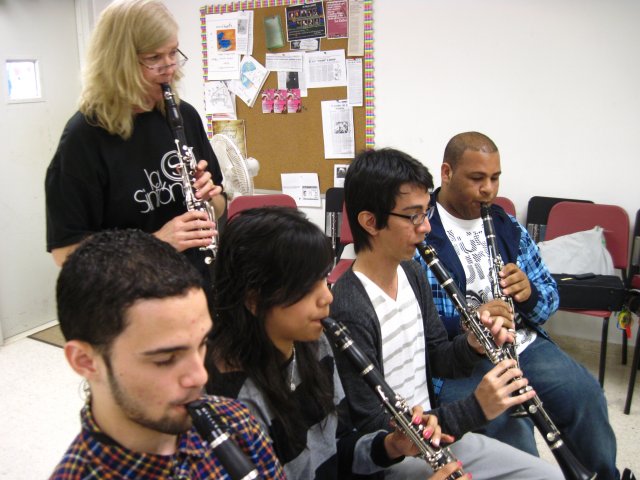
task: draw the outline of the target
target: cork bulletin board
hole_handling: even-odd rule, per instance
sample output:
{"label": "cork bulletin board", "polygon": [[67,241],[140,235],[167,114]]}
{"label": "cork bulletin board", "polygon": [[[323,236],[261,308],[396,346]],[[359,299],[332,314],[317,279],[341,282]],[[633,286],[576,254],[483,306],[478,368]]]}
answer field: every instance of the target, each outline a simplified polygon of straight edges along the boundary
{"label": "cork bulletin board", "polygon": [[[257,189],[281,190],[281,173],[317,173],[322,194],[333,185],[334,164],[350,163],[350,159],[325,159],[322,126],[321,101],[347,99],[347,87],[308,88],[308,96],[302,98],[302,112],[293,114],[263,114],[259,97],[251,109],[241,99],[236,99],[237,118],[245,121],[247,155],[256,158],[260,163],[260,172],[254,179],[254,184]],[[281,49],[267,50],[265,44],[264,17],[280,15],[285,35],[285,6],[305,4],[304,0],[253,0],[206,6],[200,8],[203,61],[203,79],[207,82],[207,46],[206,15],[250,9],[254,10],[254,40],[252,57],[265,66],[265,53],[290,52],[288,41]],[[364,24],[363,93],[363,107],[353,107],[355,147],[356,153],[366,148],[372,148],[374,144],[373,42],[373,23],[372,0],[364,0]],[[331,39],[321,38],[320,43],[321,50],[333,50],[344,49],[347,53],[347,38]],[[271,71],[262,89],[277,88],[277,74]],[[209,137],[213,135],[211,115],[207,115],[207,129]]]}

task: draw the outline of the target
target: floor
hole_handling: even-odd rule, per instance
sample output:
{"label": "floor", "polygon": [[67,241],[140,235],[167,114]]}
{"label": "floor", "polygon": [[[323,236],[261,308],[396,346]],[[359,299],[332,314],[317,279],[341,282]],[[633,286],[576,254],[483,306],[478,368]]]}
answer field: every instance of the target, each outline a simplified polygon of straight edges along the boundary
{"label": "floor", "polygon": [[[0,479],[29,480],[47,477],[79,429],[78,413],[83,403],[79,378],[67,365],[61,349],[29,338],[24,338],[0,347],[0,372],[2,372],[3,392],[0,396],[0,410],[2,414],[0,425]],[[618,442],[618,464],[620,468],[630,467],[637,475],[640,471],[640,458],[637,440],[640,436],[640,393],[636,382],[636,392],[630,415],[623,415],[623,410],[630,367],[620,365],[620,351],[618,346],[611,344],[608,355],[605,385],[609,406],[610,419],[616,433]],[[598,343],[562,337],[555,340],[568,352],[594,372],[597,368]],[[539,438],[539,449],[543,458],[553,462],[553,457],[543,441]]]}

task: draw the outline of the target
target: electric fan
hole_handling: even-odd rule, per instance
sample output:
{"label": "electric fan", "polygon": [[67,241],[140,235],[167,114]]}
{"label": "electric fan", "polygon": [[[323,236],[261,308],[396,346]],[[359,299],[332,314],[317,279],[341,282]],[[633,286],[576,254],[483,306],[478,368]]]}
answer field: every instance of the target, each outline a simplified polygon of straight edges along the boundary
{"label": "electric fan", "polygon": [[223,182],[224,190],[227,194],[229,200],[241,195],[253,195],[254,191],[254,187],[252,177],[256,176],[260,167],[258,161],[251,157],[244,159],[234,142],[227,136],[223,134],[215,134],[211,141],[213,150],[219,162],[223,177]]}

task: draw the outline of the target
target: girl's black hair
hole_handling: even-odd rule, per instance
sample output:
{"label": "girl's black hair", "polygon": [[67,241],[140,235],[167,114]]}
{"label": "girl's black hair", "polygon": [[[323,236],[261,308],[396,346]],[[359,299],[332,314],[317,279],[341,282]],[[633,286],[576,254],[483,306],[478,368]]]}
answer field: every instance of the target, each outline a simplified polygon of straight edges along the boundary
{"label": "girl's black hair", "polygon": [[[207,368],[213,379],[218,372],[216,365],[221,364],[230,370],[243,370],[264,394],[277,419],[283,426],[290,440],[301,439],[296,433],[307,430],[299,411],[293,401],[288,382],[281,373],[286,360],[267,335],[265,328],[265,316],[273,307],[292,305],[304,297],[318,281],[325,279],[332,265],[332,251],[327,237],[298,210],[285,207],[266,207],[243,211],[228,223],[220,239],[214,274],[214,324],[207,360]],[[301,382],[296,395],[301,394],[317,403],[315,410],[322,413],[320,418],[325,418],[335,407],[333,403],[333,381],[321,367],[316,354],[317,342],[295,342],[296,363]],[[298,449],[305,445],[293,445]]]}

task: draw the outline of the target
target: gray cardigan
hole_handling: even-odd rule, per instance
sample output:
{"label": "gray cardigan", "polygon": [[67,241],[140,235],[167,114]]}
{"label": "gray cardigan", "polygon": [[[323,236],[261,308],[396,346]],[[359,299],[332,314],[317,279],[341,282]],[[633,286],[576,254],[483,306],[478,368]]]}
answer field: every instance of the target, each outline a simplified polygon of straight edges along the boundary
{"label": "gray cardigan", "polygon": [[[465,433],[482,427],[487,421],[474,395],[453,403],[438,407],[432,384],[432,376],[455,378],[470,375],[475,363],[484,357],[471,350],[464,333],[450,341],[435,308],[430,288],[421,267],[414,261],[400,263],[414,291],[422,313],[425,334],[427,379],[432,411],[438,418],[443,431],[459,438]],[[383,374],[381,329],[374,308],[362,284],[350,268],[333,287],[334,300],[331,306],[331,316],[347,327],[353,340]],[[383,408],[378,398],[345,357],[336,351],[336,362],[349,405],[352,419],[356,427],[363,432],[371,432],[381,429],[389,429],[390,416]]]}

